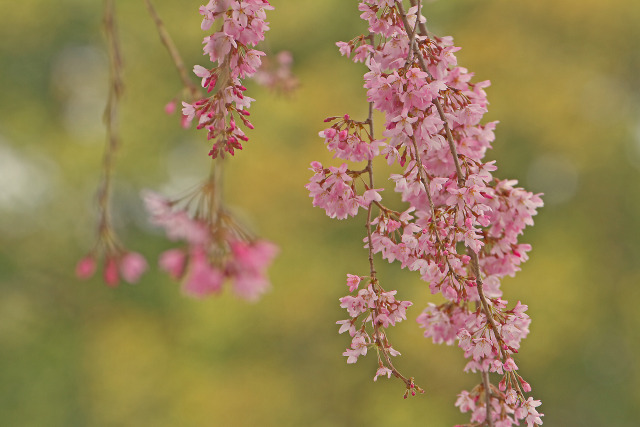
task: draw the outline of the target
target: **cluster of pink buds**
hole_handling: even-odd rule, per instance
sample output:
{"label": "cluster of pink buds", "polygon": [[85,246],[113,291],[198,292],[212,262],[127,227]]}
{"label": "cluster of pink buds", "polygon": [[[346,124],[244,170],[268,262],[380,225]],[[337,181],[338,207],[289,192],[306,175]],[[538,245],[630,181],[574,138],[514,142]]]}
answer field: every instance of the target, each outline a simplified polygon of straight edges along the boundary
{"label": "cluster of pink buds", "polygon": [[[132,284],[137,283],[140,278],[147,268],[147,263],[144,257],[140,253],[128,251],[117,245],[109,245],[105,246],[103,276],[105,283],[109,286],[114,287],[118,286],[121,277],[127,282]],[[93,276],[97,268],[97,259],[98,255],[95,250],[85,256],[77,263],[75,271],[76,276],[81,279],[87,279]]]}
{"label": "cluster of pink buds", "polygon": [[[253,238],[216,199],[215,188],[209,181],[195,192],[180,200],[173,201],[151,192],[145,192],[144,198],[152,223],[164,228],[169,239],[185,241],[186,247],[167,250],[161,254],[159,261],[160,268],[167,272],[172,278],[181,281],[183,291],[188,295],[200,298],[220,292],[226,279],[232,283],[232,290],[237,296],[250,301],[256,301],[270,286],[266,271],[279,250],[270,242]],[[192,209],[190,202],[194,202],[196,207]]]}
{"label": "cluster of pink buds", "polygon": [[[369,24],[369,33],[337,44],[342,54],[367,65],[364,82],[370,107],[369,119],[359,122],[346,117],[336,122],[337,116],[326,120],[335,124],[320,133],[333,156],[352,162],[367,161],[366,168],[353,168],[345,163],[338,167],[324,167],[316,162],[312,163],[313,176],[307,186],[315,205],[324,208],[330,217],[356,216],[359,206],[367,209],[367,236],[364,240],[368,249],[373,279],[375,273],[372,254],[380,253],[384,259],[419,273],[434,294],[439,292],[448,301],[440,306],[430,304],[417,321],[436,343],[458,344],[470,360],[464,370],[481,373],[482,382],[470,392],[463,392],[457,404],[463,412],[472,411],[472,425],[507,426],[517,425],[523,420],[530,426],[543,423],[535,408],[541,403],[523,395],[532,389],[518,373],[513,357],[529,330],[530,318],[524,313],[528,307],[519,303],[512,309],[502,297],[500,281],[505,275],[513,276],[527,257],[530,246],[517,240],[542,204],[540,197],[515,186],[518,182],[493,178],[496,163],[482,161],[494,138],[495,122],[481,124],[488,104],[484,90],[490,82],[471,83],[472,74],[458,65],[452,38],[434,36],[427,31],[419,0],[413,0],[406,11],[402,0],[362,0],[359,4],[360,16]],[[383,156],[389,165],[397,162],[403,171],[389,176],[405,205],[401,210],[386,207],[373,184],[373,157]],[[352,316],[369,311],[367,319],[377,329],[387,326],[382,308],[375,306],[381,295],[375,291],[377,282],[373,280],[369,287],[356,297],[345,297],[340,301]],[[353,362],[376,342],[362,330],[357,330],[350,321],[342,321],[341,332],[349,330],[353,338],[351,349],[344,354]],[[385,114],[384,142],[373,137],[373,109]],[[502,376],[497,388],[491,384],[490,373]],[[381,364],[381,375],[390,367]],[[373,208],[379,211],[374,219]]]}
{"label": "cluster of pink buds", "polygon": [[209,69],[198,65],[194,66],[194,73],[202,79],[202,85],[212,96],[189,103],[183,102],[183,115],[189,123],[195,118],[198,129],[205,128],[208,132],[208,139],[215,141],[209,154],[212,158],[223,157],[225,152],[233,155],[235,150],[243,149],[241,141],[249,141],[245,133],[240,127],[240,124],[249,129],[254,129],[248,118],[249,114],[248,109],[253,99],[245,95],[246,88],[242,84],[241,79],[254,75],[261,65],[261,58],[265,53],[252,48],[264,39],[264,34],[269,28],[266,20],[266,10],[274,9],[267,0],[210,0],[208,4],[200,7],[200,14],[204,16],[201,28],[206,31],[218,20],[221,24],[219,30],[204,39],[204,51],[215,65]]}

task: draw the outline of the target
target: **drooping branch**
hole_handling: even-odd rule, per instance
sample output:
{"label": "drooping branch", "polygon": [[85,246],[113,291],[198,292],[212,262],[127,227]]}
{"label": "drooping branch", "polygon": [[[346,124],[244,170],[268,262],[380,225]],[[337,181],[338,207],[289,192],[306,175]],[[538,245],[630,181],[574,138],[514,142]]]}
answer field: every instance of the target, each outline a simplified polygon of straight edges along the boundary
{"label": "drooping branch", "polygon": [[119,102],[124,90],[124,86],[122,77],[123,67],[120,46],[117,35],[114,0],[105,0],[103,21],[109,60],[109,84],[106,104],[103,115],[103,119],[106,130],[106,141],[101,168],[101,180],[97,192],[97,198],[99,213],[99,225],[98,230],[99,234],[107,245],[112,246],[117,245],[117,241],[111,230],[110,203],[112,176],[116,153],[120,142],[119,129]]}
{"label": "drooping branch", "polygon": [[179,52],[159,15],[150,0],[144,0],[144,1],[149,13],[155,24],[161,41],[166,48],[177,70],[184,87],[188,90],[191,98],[194,99],[198,98],[200,92],[197,86],[190,79],[186,68]]}

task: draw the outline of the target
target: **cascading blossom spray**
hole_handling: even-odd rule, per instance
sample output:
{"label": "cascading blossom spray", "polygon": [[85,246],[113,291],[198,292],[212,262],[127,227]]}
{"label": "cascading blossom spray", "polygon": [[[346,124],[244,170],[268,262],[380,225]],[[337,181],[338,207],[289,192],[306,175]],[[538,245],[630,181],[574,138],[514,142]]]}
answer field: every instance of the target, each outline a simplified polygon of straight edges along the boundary
{"label": "cascading blossom spray", "polygon": [[[511,309],[501,295],[500,280],[517,272],[532,247],[517,240],[542,204],[540,197],[516,186],[516,181],[494,179],[495,162],[482,160],[494,139],[495,122],[480,124],[488,106],[485,90],[489,82],[471,83],[472,73],[458,65],[452,38],[432,36],[427,30],[420,0],[411,0],[411,6],[406,11],[401,0],[363,0],[358,4],[362,19],[367,20],[370,33],[337,44],[342,54],[366,65],[368,70],[364,77],[370,114],[365,121],[357,121],[348,116],[327,118],[332,125],[319,134],[335,157],[351,162],[367,161],[366,168],[354,169],[347,164],[326,167],[316,161],[312,163],[313,176],[307,186],[315,206],[323,207],[329,217],[342,219],[357,214],[361,207],[367,210],[365,247],[369,250],[370,272],[368,276],[348,275],[349,291],[358,293],[340,298],[341,306],[347,310],[351,319],[340,321],[340,333],[349,332],[353,342],[344,354],[352,364],[371,349],[377,351],[379,368],[374,379],[381,375],[394,376],[404,381],[407,388],[405,396],[422,390],[395,368],[390,357],[399,354],[389,343],[385,328],[405,318],[405,310],[413,303],[394,299],[396,292],[383,289],[376,275],[372,254],[380,253],[383,258],[419,273],[434,294],[441,293],[448,301],[440,305],[430,303],[416,320],[435,343],[458,344],[469,361],[463,370],[481,373],[481,383],[471,390],[460,392],[456,405],[463,412],[471,412],[471,425],[506,426],[543,424],[537,409],[541,402],[525,396],[532,388],[520,375],[513,357],[529,331],[530,317],[526,314],[527,306],[518,302]],[[382,155],[390,165],[398,162],[404,173],[389,175],[405,206],[400,211],[384,206],[379,189],[374,188],[373,159]],[[383,140],[374,138],[373,109],[385,114]],[[490,382],[490,372],[500,377],[497,387]],[[359,286],[363,279],[367,280],[367,286]]]}

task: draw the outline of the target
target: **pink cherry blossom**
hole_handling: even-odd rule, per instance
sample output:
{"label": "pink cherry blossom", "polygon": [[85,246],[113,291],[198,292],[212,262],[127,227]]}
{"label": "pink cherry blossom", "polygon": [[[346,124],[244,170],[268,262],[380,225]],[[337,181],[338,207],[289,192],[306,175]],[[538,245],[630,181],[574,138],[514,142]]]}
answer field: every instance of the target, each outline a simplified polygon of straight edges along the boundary
{"label": "pink cherry blossom", "polygon": [[108,256],[105,261],[103,273],[103,277],[106,284],[111,287],[115,287],[118,286],[119,282],[118,263],[116,258],[112,256]]}
{"label": "pink cherry blossom", "polygon": [[361,277],[356,275],[347,274],[347,284],[349,287],[349,292],[353,292],[358,286],[361,280]]}
{"label": "pink cherry blossom", "polygon": [[170,275],[173,279],[179,279],[183,275],[187,258],[187,257],[183,250],[177,249],[172,249],[166,251],[162,253],[159,259],[159,266]]}
{"label": "pink cherry blossom", "polygon": [[189,260],[189,265],[184,279],[182,288],[185,294],[198,298],[202,298],[220,291],[223,283],[224,277],[222,272],[209,264],[206,255],[202,249],[195,248],[191,253]]}
{"label": "pink cherry blossom", "polygon": [[[159,266],[173,278],[181,282],[184,293],[190,296],[201,298],[221,292],[225,282],[229,282],[234,293],[239,297],[249,301],[255,301],[271,287],[267,271],[278,252],[278,248],[270,242],[260,239],[248,239],[249,234],[221,205],[216,203],[216,186],[211,177],[189,197],[174,201],[149,191],[143,192],[143,198],[153,224],[163,227],[170,239],[186,242],[186,247],[167,250],[160,256]],[[191,203],[204,208],[192,210]]]}
{"label": "pink cherry blossom", "polygon": [[77,277],[81,279],[87,279],[91,277],[95,273],[96,267],[96,260],[92,254],[90,254],[82,258],[77,264],[75,272]]}
{"label": "pink cherry blossom", "polygon": [[385,366],[381,366],[376,372],[376,373],[374,377],[374,381],[377,381],[377,378],[380,376],[387,376],[387,378],[391,378],[392,373],[393,374],[392,370]]}
{"label": "pink cherry blossom", "polygon": [[140,254],[135,252],[129,252],[124,255],[120,261],[120,271],[124,280],[132,284],[137,282],[141,276],[146,270],[148,266],[146,261],[144,257]]}

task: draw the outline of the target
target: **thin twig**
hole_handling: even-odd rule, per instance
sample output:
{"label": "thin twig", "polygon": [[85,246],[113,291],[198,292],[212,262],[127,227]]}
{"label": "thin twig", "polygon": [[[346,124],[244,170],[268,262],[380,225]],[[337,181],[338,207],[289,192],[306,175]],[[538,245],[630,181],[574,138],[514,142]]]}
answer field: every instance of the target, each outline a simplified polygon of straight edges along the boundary
{"label": "thin twig", "polygon": [[481,375],[484,388],[485,397],[486,415],[486,419],[488,422],[489,426],[493,426],[493,421],[491,417],[490,418],[491,412],[491,391],[490,386],[489,371],[481,371]]}
{"label": "thin twig", "polygon": [[160,38],[170,55],[178,72],[184,87],[188,89],[193,99],[199,98],[199,91],[195,84],[190,80],[189,75],[182,59],[176,47],[163,22],[150,0],[144,0],[150,15],[156,25]]}
{"label": "thin twig", "polygon": [[[423,389],[415,385],[414,378],[408,378],[398,371],[391,359],[388,348],[390,345],[386,335],[380,330],[380,326],[376,320],[379,315],[377,305],[374,309],[374,316],[373,320],[375,343],[376,341],[379,364],[380,362],[380,351],[381,351],[387,366],[395,377],[400,379],[405,383],[407,390],[405,393],[405,399],[410,391],[415,394],[416,389],[419,393],[424,393]],[[370,268],[370,275],[371,283],[381,289],[376,277],[376,273],[373,256],[373,243],[371,228],[371,222],[372,212],[374,204],[385,210],[389,210],[376,201],[372,201],[369,205],[367,212],[367,219],[366,224],[368,248],[368,257]],[[369,138],[373,141],[375,138],[374,134],[373,115],[373,103],[369,101],[368,117],[365,123],[369,126]],[[374,189],[373,164],[373,160],[368,160],[367,166],[364,170],[369,174],[369,189]],[[370,33],[367,37],[372,45],[374,44],[374,35]]]}
{"label": "thin twig", "polygon": [[413,7],[418,6],[417,13],[417,20],[420,30],[421,34],[429,36],[428,28],[427,28],[425,23],[421,22],[420,21],[421,12],[422,8],[422,1],[420,0],[410,0],[410,2]]}
{"label": "thin twig", "polygon": [[122,58],[116,29],[114,0],[105,0],[103,22],[109,58],[109,86],[106,104],[103,115],[103,119],[106,130],[106,142],[102,160],[102,176],[97,192],[99,215],[98,234],[100,239],[111,249],[117,249],[118,243],[111,229],[110,210],[110,202],[112,175],[115,159],[115,155],[120,142],[119,131],[118,112],[119,102],[124,89],[122,75]]}
{"label": "thin twig", "polygon": [[[373,207],[373,203],[370,202],[367,213],[367,220],[366,224],[369,253],[368,257],[370,266],[370,275],[373,282],[376,278],[376,273],[373,258],[373,249],[371,227],[371,219]],[[369,112],[367,122],[369,126],[369,134],[372,140],[374,139],[373,114],[373,105],[371,101],[369,104]],[[369,188],[374,189],[373,166],[373,160],[368,160],[366,169],[369,175]]]}

